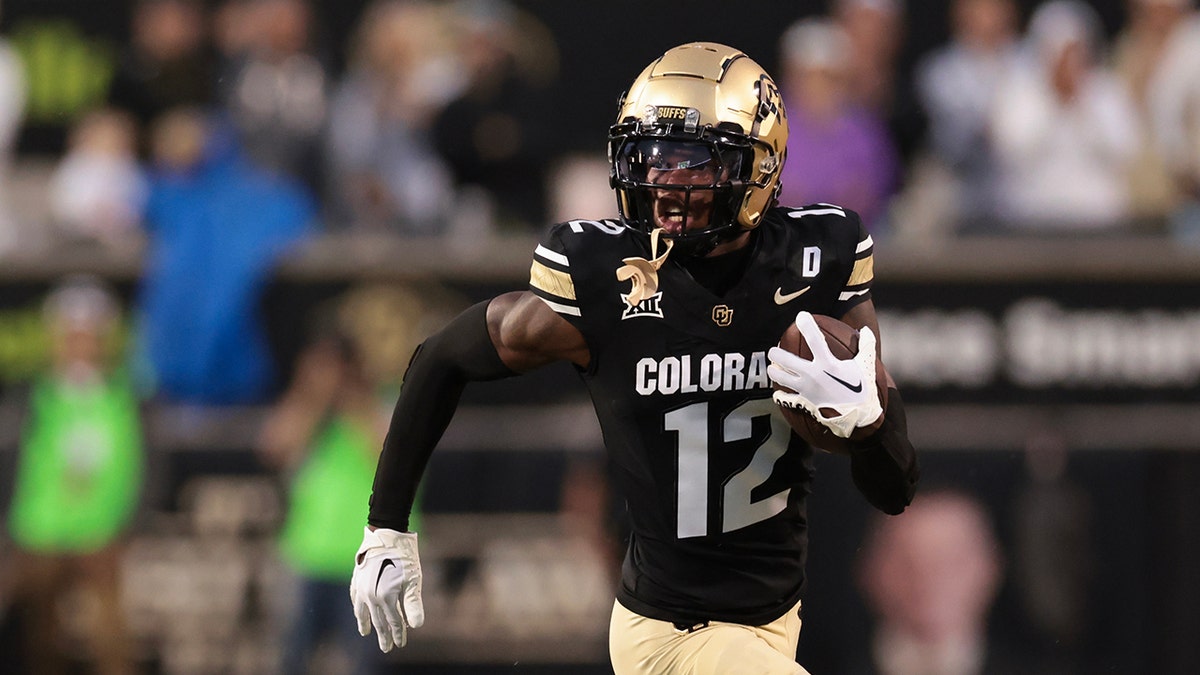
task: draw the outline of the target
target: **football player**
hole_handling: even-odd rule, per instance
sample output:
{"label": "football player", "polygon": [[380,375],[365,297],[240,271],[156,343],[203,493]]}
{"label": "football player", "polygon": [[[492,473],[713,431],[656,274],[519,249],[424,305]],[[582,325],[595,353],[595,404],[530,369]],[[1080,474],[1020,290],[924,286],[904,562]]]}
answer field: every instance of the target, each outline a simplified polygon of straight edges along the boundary
{"label": "football player", "polygon": [[[814,410],[836,435],[850,440],[849,469],[859,490],[884,513],[900,513],[913,498],[918,472],[900,397],[890,386],[884,407],[874,380],[877,326],[871,296],[873,242],[854,212],[828,203],[789,209],[775,204],[788,133],[786,113],[772,77],[742,52],[719,44],[692,43],[671,49],[644,69],[623,98],[607,146],[621,219],[556,224],[534,250],[528,290],[505,294],[469,309],[420,346],[410,364],[379,462],[364,540],[357,555],[351,597],[363,636],[374,626],[383,651],[405,644],[408,630],[424,623],[416,533],[408,531],[408,514],[425,464],[452,416],[465,383],[515,375],[561,359],[573,363],[589,390],[628,510],[632,531],[610,624],[610,653],[615,673],[804,673],[795,660],[807,545],[806,499],[813,475],[813,449],[792,432],[777,410],[777,403]],[[811,343],[822,340],[811,314],[830,314],[861,330],[859,358],[841,361],[820,348],[811,362],[774,347],[793,321]],[[772,380],[796,393],[773,393]]]}

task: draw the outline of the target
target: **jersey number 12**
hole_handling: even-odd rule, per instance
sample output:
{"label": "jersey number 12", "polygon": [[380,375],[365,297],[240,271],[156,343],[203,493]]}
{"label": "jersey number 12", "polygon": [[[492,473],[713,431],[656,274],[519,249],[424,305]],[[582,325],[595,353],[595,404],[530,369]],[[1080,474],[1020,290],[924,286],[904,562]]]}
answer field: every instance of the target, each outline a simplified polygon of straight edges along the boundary
{"label": "jersey number 12", "polygon": [[[786,452],[791,431],[781,416],[773,414],[775,403],[767,398],[745,401],[724,415],[720,421],[722,439],[726,444],[751,439],[754,418],[769,417],[772,431],[756,449],[748,465],[730,477],[723,485],[720,525],[722,532],[730,532],[764,520],[778,514],[786,507],[790,488],[753,502],[751,492],[768,480],[776,463]],[[703,400],[669,412],[664,416],[664,429],[677,433],[677,538],[683,538],[708,535],[709,509],[708,499],[709,491],[709,402]]]}

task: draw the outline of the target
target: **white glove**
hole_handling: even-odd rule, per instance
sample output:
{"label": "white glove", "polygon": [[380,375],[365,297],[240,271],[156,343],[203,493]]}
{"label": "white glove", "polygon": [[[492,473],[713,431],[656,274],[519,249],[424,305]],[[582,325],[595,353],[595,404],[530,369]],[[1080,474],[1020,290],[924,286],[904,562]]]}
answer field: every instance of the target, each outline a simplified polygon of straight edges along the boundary
{"label": "white glove", "polygon": [[421,594],[422,582],[416,533],[403,532],[382,528],[374,530],[365,528],[363,541],[356,555],[355,566],[350,586],[350,595],[360,634],[365,637],[369,634],[373,625],[376,631],[380,648],[385,654],[394,646],[405,647],[407,640],[407,628],[419,628],[425,621]]}
{"label": "white glove", "polygon": [[[813,360],[809,361],[777,346],[768,351],[769,365],[766,373],[773,382],[795,393],[776,390],[772,397],[778,405],[804,409],[839,437],[848,439],[856,428],[871,425],[880,419],[883,412],[876,381],[876,339],[869,327],[861,327],[857,355],[852,359],[842,360],[833,356],[823,334],[810,313],[802,311],[796,315],[795,323],[812,352]],[[835,414],[827,414],[822,410],[832,410]]]}

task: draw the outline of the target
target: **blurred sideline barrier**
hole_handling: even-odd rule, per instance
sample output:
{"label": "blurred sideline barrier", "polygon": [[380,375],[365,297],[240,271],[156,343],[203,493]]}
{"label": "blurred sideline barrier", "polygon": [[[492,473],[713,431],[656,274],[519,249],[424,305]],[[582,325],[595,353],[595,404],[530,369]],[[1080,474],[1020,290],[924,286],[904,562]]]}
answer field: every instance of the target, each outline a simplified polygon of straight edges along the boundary
{"label": "blurred sideline barrier", "polygon": [[[188,523],[161,513],[146,522],[124,556],[124,606],[145,660],[163,673],[276,673],[287,613],[295,579],[275,553],[272,534],[279,513],[273,485],[268,479],[225,477],[195,478],[185,489],[191,496],[183,514]],[[589,543],[556,514],[534,513],[432,515],[427,517],[422,551],[428,621],[404,651],[392,655],[393,660],[408,663],[491,663],[518,660],[561,664],[602,662],[606,653],[605,628],[612,601],[610,570]],[[335,666],[317,672],[338,672]]]}

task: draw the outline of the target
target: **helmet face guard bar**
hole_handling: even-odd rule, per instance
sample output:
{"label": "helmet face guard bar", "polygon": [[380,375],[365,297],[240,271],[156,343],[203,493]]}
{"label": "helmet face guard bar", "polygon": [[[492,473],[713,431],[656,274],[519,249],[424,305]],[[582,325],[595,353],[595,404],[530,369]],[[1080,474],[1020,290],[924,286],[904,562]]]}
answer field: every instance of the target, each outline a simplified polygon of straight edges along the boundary
{"label": "helmet face guard bar", "polygon": [[[647,234],[657,227],[656,208],[659,218],[669,215],[682,220],[680,230],[666,235],[674,240],[677,254],[703,256],[721,243],[736,237],[742,232],[736,218],[748,187],[759,185],[748,180],[754,159],[753,140],[744,134],[726,129],[702,128],[686,132],[681,125],[659,124],[647,126],[637,121],[612,126],[609,137],[609,152],[611,163],[611,185],[617,192],[621,215],[626,226]],[[707,222],[698,225],[691,220],[705,211]]]}

